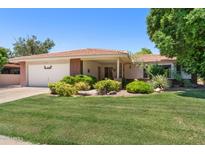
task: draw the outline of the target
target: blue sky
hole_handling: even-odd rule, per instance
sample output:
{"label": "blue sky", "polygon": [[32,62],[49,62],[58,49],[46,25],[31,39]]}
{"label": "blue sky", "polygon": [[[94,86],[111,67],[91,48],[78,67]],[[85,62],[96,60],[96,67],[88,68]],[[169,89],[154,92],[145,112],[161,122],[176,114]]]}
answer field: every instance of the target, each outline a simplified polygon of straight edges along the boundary
{"label": "blue sky", "polygon": [[126,50],[131,51],[137,51],[144,47],[150,48],[154,53],[158,53],[158,50],[150,40],[146,32],[146,17],[149,13],[149,9],[0,9],[0,17],[1,21],[0,28],[0,46],[12,49],[12,45],[18,37],[25,37],[29,35],[36,35],[38,39],[43,40],[47,38],[51,38],[55,42],[56,46],[50,51],[60,51],[84,48],[95,48],[118,49]]}

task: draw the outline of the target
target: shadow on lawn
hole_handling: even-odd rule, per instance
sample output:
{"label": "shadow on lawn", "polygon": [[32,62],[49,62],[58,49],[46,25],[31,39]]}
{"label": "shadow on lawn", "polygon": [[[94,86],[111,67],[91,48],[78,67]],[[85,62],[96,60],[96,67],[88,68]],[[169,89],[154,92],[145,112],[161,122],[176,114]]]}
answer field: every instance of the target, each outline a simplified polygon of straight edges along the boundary
{"label": "shadow on lawn", "polygon": [[205,89],[188,89],[181,92],[176,93],[180,96],[187,97],[198,98],[205,99]]}

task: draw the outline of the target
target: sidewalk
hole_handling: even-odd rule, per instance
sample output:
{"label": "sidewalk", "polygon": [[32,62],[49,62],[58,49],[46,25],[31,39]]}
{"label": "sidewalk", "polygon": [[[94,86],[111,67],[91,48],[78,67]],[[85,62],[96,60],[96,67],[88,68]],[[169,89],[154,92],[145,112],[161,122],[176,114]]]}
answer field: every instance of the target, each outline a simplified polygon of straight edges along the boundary
{"label": "sidewalk", "polygon": [[22,141],[16,138],[12,138],[0,135],[0,145],[31,145],[32,143]]}

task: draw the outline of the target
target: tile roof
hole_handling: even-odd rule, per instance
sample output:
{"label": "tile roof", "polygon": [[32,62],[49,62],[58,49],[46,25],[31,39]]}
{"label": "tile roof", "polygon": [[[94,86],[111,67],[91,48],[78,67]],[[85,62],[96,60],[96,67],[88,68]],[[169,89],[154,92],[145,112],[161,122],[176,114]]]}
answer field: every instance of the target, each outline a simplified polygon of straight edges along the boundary
{"label": "tile roof", "polygon": [[155,54],[148,54],[144,55],[141,55],[136,58],[135,61],[140,62],[157,62],[172,61],[176,61],[176,58],[168,58],[168,57]]}
{"label": "tile roof", "polygon": [[34,55],[28,56],[17,57],[12,59],[12,60],[19,59],[25,59],[29,58],[27,59],[38,58],[42,58],[59,57],[64,57],[81,56],[87,56],[104,55],[112,55],[127,54],[127,51],[121,50],[117,50],[101,49],[97,49],[87,48],[85,49],[73,50],[69,51],[57,52],[53,52],[45,54]]}
{"label": "tile roof", "polygon": [[4,67],[8,67],[19,68],[21,66],[19,64],[9,63],[5,65],[4,66]]}

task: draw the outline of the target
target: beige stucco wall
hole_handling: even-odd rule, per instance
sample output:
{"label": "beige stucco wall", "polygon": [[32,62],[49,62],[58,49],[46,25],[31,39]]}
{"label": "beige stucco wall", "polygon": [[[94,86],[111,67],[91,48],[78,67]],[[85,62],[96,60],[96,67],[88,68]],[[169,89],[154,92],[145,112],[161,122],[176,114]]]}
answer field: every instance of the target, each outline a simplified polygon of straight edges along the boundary
{"label": "beige stucco wall", "polygon": [[[83,74],[87,75],[91,75],[96,77],[97,79],[98,77],[98,67],[102,67],[100,66],[102,65],[96,62],[90,61],[83,61]],[[89,69],[89,73],[88,71]]]}
{"label": "beige stucco wall", "polygon": [[20,84],[20,75],[16,74],[0,74],[0,86],[11,85],[16,85]]}
{"label": "beige stucco wall", "polygon": [[143,77],[143,68],[137,65],[133,64],[124,64],[124,77],[127,79],[142,79]]}

